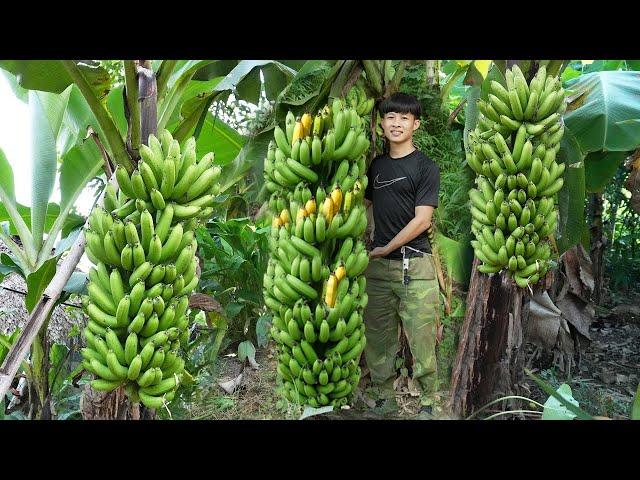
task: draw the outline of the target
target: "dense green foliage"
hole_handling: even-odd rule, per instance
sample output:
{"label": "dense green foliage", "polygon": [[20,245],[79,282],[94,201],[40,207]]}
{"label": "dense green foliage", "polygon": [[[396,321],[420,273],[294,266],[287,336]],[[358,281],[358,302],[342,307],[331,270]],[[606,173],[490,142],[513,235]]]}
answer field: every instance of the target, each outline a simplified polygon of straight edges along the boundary
{"label": "dense green foliage", "polygon": [[613,291],[620,293],[628,293],[636,289],[640,281],[640,215],[630,207],[630,192],[623,187],[629,173],[622,165],[615,174],[614,181],[608,184],[604,190],[605,206],[603,217],[604,235],[607,239],[607,245],[604,256],[606,274],[609,278],[609,288]]}
{"label": "dense green foliage", "polygon": [[197,234],[200,254],[205,262],[201,278],[202,292],[210,294],[223,306],[225,316],[230,323],[230,335],[233,340],[243,340],[245,336],[252,340],[258,340],[254,334],[257,319],[263,303],[262,294],[262,277],[266,269],[267,255],[267,240],[268,228],[255,228],[249,218],[238,218],[226,220],[219,218],[215,218],[207,224],[206,228],[198,229]]}

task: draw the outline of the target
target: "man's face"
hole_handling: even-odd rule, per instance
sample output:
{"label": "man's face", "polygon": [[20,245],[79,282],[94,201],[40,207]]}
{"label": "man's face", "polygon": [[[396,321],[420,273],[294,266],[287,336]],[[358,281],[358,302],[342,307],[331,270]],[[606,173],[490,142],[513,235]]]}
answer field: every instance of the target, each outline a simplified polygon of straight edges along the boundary
{"label": "man's face", "polygon": [[420,126],[420,121],[412,113],[403,113],[389,112],[383,116],[381,123],[386,138],[393,143],[401,143],[405,142],[411,138],[413,133]]}

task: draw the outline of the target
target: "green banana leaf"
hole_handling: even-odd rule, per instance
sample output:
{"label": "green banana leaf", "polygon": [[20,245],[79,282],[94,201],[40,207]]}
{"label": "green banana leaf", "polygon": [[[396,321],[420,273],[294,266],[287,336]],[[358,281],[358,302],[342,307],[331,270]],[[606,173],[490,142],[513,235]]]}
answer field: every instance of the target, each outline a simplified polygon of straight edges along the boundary
{"label": "green banana leaf", "polygon": [[[275,82],[275,86],[282,85],[295,76],[297,71],[280,62],[272,60],[243,60],[216,86],[215,91],[237,91],[237,98],[247,101],[257,105],[260,92],[260,84],[259,71],[262,70],[270,77],[271,82]],[[273,95],[273,90],[269,89]],[[276,97],[270,98],[268,94],[268,98],[273,99]]]}
{"label": "green banana leaf", "polygon": [[15,76],[8,71],[0,68],[0,74],[5,77],[11,89],[16,97],[17,98],[24,103],[28,103],[28,91],[20,86]]}
{"label": "green banana leaf", "polygon": [[557,242],[560,255],[571,247],[581,241],[584,222],[585,177],[584,156],[572,131],[567,128],[563,136],[557,158],[558,163],[565,163],[564,182],[563,188],[558,193],[558,208],[559,212]]}
{"label": "green banana leaf", "polygon": [[21,271],[20,267],[16,266],[11,266],[0,263],[0,282],[2,282],[5,277],[10,274],[15,272],[18,273]]}
{"label": "green banana leaf", "polygon": [[585,183],[586,191],[590,193],[602,191],[604,187],[608,184],[615,174],[618,168],[624,161],[629,152],[609,152],[591,152],[585,158]]}
{"label": "green banana leaf", "polygon": [[[19,86],[25,89],[56,93],[62,93],[73,82],[60,60],[0,60],[0,68],[10,72],[17,78]],[[107,71],[96,62],[83,60],[75,62],[98,97],[103,98],[108,92],[111,86],[111,80]]]}
{"label": "green banana leaf", "polygon": [[182,123],[190,123],[189,128],[193,128],[199,122],[202,115],[203,107],[205,111],[210,106],[212,99],[222,99],[220,92],[211,93],[224,77],[218,77],[205,81],[191,80],[184,92],[180,101],[181,105],[180,109],[176,109],[172,118],[171,123],[192,117],[191,121]]}
{"label": "green banana leaf", "polygon": [[[64,116],[57,140],[59,156],[62,157],[73,147],[82,143],[87,136],[87,129],[89,125],[95,131],[99,138],[103,139],[103,144],[108,153],[111,154],[110,148],[108,143],[104,141],[105,136],[95,116],[77,86],[73,85],[70,92]],[[113,97],[115,91],[118,91],[122,96],[122,87],[118,87],[107,96],[107,106],[109,103],[109,99]],[[113,111],[110,111],[112,119],[117,120]],[[121,118],[124,120],[123,113]],[[124,131],[126,134],[126,125]]]}
{"label": "green banana leaf", "polygon": [[167,82],[166,95],[158,101],[158,130],[164,129],[170,122],[175,112],[180,110],[180,102],[185,91],[196,72],[200,69],[214,62],[214,60],[190,60],[186,61],[179,61]]}
{"label": "green banana leaf", "polygon": [[[638,73],[629,71],[599,71],[580,76],[565,83],[570,103],[564,117],[564,122],[566,127],[559,154],[559,160],[568,164],[564,174],[565,185],[558,195],[560,217],[559,222],[558,246],[561,253],[582,240],[584,220],[584,205],[585,191],[597,191],[610,181],[626,152],[635,149],[640,142],[640,85]],[[605,68],[604,64],[596,68]]]}
{"label": "green banana leaf", "polygon": [[[124,108],[124,98],[123,96],[124,86],[119,86],[111,91],[107,96],[106,103],[106,107],[110,115],[122,137],[125,138],[127,134],[128,125],[125,117]],[[97,122],[90,124],[98,134],[100,138],[104,138],[100,130],[99,130],[93,125],[97,126]],[[93,114],[85,102],[88,115],[94,116]]]}
{"label": "green banana leaf", "polygon": [[571,102],[564,116],[565,125],[573,132],[583,153],[602,151],[627,151],[635,149],[640,143],[640,123],[627,121],[640,119],[640,78],[637,72],[629,71],[601,71],[581,76],[566,83],[566,87],[569,91]]}
{"label": "green banana leaf", "polygon": [[240,60],[226,59],[228,60],[218,60],[202,67],[193,75],[193,80],[202,81],[207,81],[219,77],[223,77],[227,75],[236,67]]}
{"label": "green banana leaf", "polygon": [[[202,128],[196,142],[196,148],[198,159],[209,152],[215,152],[215,163],[219,165],[225,165],[233,161],[241,150],[246,140],[246,139],[235,130],[227,125],[220,119],[215,117],[209,112],[207,112]],[[174,126],[170,126],[170,132]]]}
{"label": "green banana leaf", "polygon": [[25,305],[29,314],[37,304],[44,291],[54,276],[56,271],[56,267],[57,257],[53,257],[44,262],[42,266],[36,271],[27,275],[27,295],[25,301]]}
{"label": "green banana leaf", "polygon": [[[93,141],[88,140],[84,144],[74,147],[64,156],[60,173],[60,188],[61,196],[60,211],[51,230],[40,255],[41,262],[49,257],[59,231],[62,231],[63,237],[67,236],[64,230],[64,226],[74,204],[90,180],[100,173],[103,162],[100,152]],[[63,252],[58,245],[56,256]],[[65,249],[72,245],[65,245]]]}
{"label": "green banana leaf", "polygon": [[456,241],[438,233],[436,235],[436,241],[440,255],[443,259],[445,263],[447,271],[457,283],[466,284],[471,274],[471,268],[473,260],[473,252],[469,256],[470,250],[469,245],[461,241]]}
{"label": "green banana leaf", "polygon": [[29,92],[29,108],[31,120],[32,164],[32,205],[31,228],[35,247],[38,251],[43,245],[44,221],[49,199],[53,191],[57,167],[57,140],[71,89],[67,88],[62,94],[32,91]]}
{"label": "green banana leaf", "polygon": [[[2,225],[2,231],[0,231],[0,236],[15,255],[19,257],[20,263],[26,266],[30,262],[36,262],[37,253],[29,227],[18,211],[15,196],[15,188],[13,170],[1,148],[0,150],[0,216],[0,225]],[[5,223],[8,219],[14,228],[14,234],[19,235],[24,246],[24,252],[19,249],[16,244],[4,235],[10,235],[9,230],[10,226]]]}
{"label": "green banana leaf", "polygon": [[[282,89],[280,93],[277,97],[277,104],[289,107],[302,106],[318,95],[334,62],[330,62],[325,60],[310,60],[305,63],[291,80],[286,87]],[[286,112],[281,115],[283,119]]]}
{"label": "green banana leaf", "polygon": [[15,197],[15,190],[13,170],[6,157],[2,149],[0,147],[0,195],[0,199],[6,202],[10,202],[15,205],[16,202]]}
{"label": "green banana leaf", "polygon": [[[60,206],[55,203],[49,203],[47,209],[44,225],[44,232],[49,233],[56,220],[60,215]],[[63,225],[61,232],[63,237],[67,236],[71,230],[85,223],[85,218],[75,213],[70,213],[67,217]],[[19,235],[10,215],[4,205],[0,202],[0,223],[7,222],[8,226],[9,235]],[[16,209],[19,215],[27,225],[31,223],[31,208],[20,204],[16,204]]]}
{"label": "green banana leaf", "polygon": [[199,138],[203,126],[208,112],[214,100],[224,100],[228,93],[218,92],[211,92],[212,89],[221,81],[223,77],[218,77],[208,81],[196,81],[192,80],[183,95],[181,102],[181,107],[176,109],[172,118],[177,122],[180,122],[173,132],[174,137],[180,141],[192,135]]}
{"label": "green banana leaf", "polygon": [[272,129],[266,129],[255,136],[247,139],[242,148],[233,160],[224,167],[221,176],[221,192],[224,192],[232,186],[238,181],[249,174],[258,180],[256,181],[262,183],[262,161],[267,150],[269,141],[273,139],[273,134]]}
{"label": "green banana leaf", "polygon": [[[260,71],[265,75],[265,86],[267,97],[274,93],[274,88],[278,93],[297,72],[289,67],[279,62],[268,60],[259,61],[241,60],[228,72],[229,62],[216,61],[203,66],[198,66],[196,71],[187,70],[190,76],[183,75],[182,80],[174,86],[169,85],[178,93],[168,94],[167,103],[171,95],[171,110],[164,113],[159,123],[159,129],[164,125],[174,124],[173,135],[181,141],[193,134],[198,137],[203,126],[211,104],[215,100],[224,100],[232,91],[238,99],[247,101],[254,104],[258,104],[261,90]],[[189,65],[183,65],[183,70]],[[179,122],[176,126],[173,122]],[[268,78],[269,87],[266,83]]]}

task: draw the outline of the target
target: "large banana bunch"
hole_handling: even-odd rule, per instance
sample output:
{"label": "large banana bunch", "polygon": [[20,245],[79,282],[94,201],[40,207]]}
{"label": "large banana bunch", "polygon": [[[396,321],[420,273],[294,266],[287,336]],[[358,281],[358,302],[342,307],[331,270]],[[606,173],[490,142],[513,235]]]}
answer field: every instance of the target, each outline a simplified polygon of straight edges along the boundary
{"label": "large banana bunch", "polygon": [[277,125],[264,164],[265,184],[271,193],[269,204],[273,217],[269,246],[271,255],[263,282],[265,303],[273,312],[272,336],[278,344],[279,355],[278,374],[283,383],[283,394],[290,401],[315,407],[331,404],[337,407],[346,404],[360,377],[359,358],[366,343],[362,313],[367,301],[363,273],[368,264],[368,255],[360,238],[367,224],[363,200],[367,183],[365,158],[369,145],[360,111],[366,116],[372,105],[361,97],[354,97],[355,109],[337,98],[313,117],[308,113],[297,119],[289,111],[284,130]]}
{"label": "large banana bunch", "polygon": [[472,229],[476,239],[471,242],[477,256],[483,263],[477,268],[483,273],[494,273],[507,268],[518,286],[523,288],[538,282],[549,269],[552,252],[548,238],[556,230],[557,214],[554,197],[562,187],[565,164],[555,162],[564,130],[562,115],[566,108],[565,93],[557,76],[547,76],[545,65],[541,67],[529,84],[518,66],[514,65],[512,69],[506,71],[506,87],[496,81],[491,81],[488,101],[481,100],[477,103],[480,113],[476,129],[469,133],[469,150],[466,154],[468,164],[477,173],[476,182],[478,188],[470,190]]}
{"label": "large banana bunch", "polygon": [[110,391],[124,385],[129,398],[150,408],[158,408],[173,397],[185,368],[179,350],[188,339],[188,315],[189,295],[198,284],[195,230],[198,222],[211,216],[214,197],[218,192],[219,167],[213,165],[214,155],[209,153],[197,161],[195,139],[190,137],[182,148],[166,129],[160,135],[160,139],[150,134],[148,145],[141,145],[139,166],[130,176],[121,166],[115,171],[120,189],[119,194],[108,184],[104,199],[105,208],[95,208],[88,219],[89,227],[86,232],[86,253],[94,264],[89,273],[88,295],[83,298],[83,307],[89,318],[84,334],[88,346],[82,350],[84,368],[96,375],[91,384],[95,390]]}

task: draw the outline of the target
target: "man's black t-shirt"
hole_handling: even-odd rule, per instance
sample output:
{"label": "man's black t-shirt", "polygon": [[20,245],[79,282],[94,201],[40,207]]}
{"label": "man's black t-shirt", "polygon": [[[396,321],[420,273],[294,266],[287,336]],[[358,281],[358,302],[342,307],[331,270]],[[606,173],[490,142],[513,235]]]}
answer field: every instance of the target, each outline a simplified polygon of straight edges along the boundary
{"label": "man's black t-shirt", "polygon": [[[425,205],[438,206],[439,183],[440,179],[438,166],[429,158],[417,149],[402,158],[393,158],[386,154],[380,155],[373,160],[368,172],[368,185],[364,196],[373,202],[373,216],[375,225],[373,247],[384,246],[396,236],[415,216],[415,207]],[[419,235],[406,245],[427,253],[431,251],[426,231]],[[389,254],[386,258],[395,259],[401,259],[402,255],[399,248]]]}

